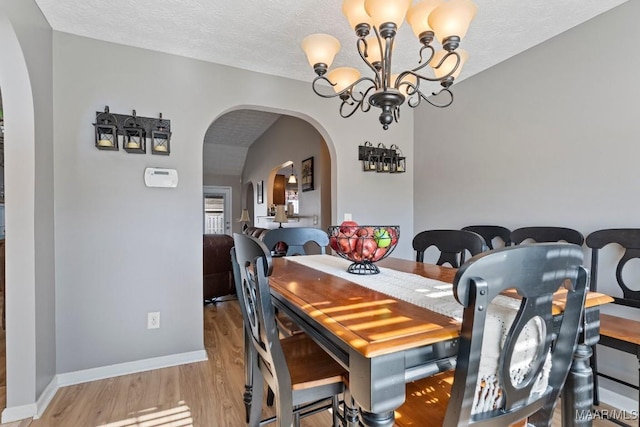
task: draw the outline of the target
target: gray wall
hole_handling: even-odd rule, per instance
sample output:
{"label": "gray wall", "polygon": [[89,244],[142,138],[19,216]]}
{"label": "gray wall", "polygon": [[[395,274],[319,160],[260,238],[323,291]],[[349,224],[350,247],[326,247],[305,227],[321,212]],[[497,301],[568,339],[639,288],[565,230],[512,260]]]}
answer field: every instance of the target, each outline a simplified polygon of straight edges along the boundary
{"label": "gray wall", "polygon": [[[206,130],[217,117],[233,109],[256,108],[282,113],[293,112],[311,123],[330,144],[330,151],[337,164],[331,171],[340,178],[341,186],[332,188],[334,215],[347,211],[367,222],[385,218],[375,208],[379,204],[365,197],[353,199],[361,175],[356,148],[361,138],[384,140],[383,136],[410,143],[413,123],[410,115],[384,135],[373,114],[364,114],[346,121],[338,116],[336,103],[326,102],[313,94],[308,83],[267,76],[180,57],[107,43],[54,32],[54,64],[56,237],[57,372],[62,373],[203,349],[201,300],[202,290],[202,143]],[[133,155],[123,151],[111,152],[94,149],[92,133],[95,111],[103,109],[108,104],[113,112],[125,113],[135,109],[140,116],[155,116],[160,112],[172,122],[171,156]],[[387,215],[410,231],[413,220],[411,213],[411,175],[394,180],[406,183],[390,194]],[[142,179],[143,169],[149,166],[176,168],[181,181],[176,189],[145,188]],[[150,311],[161,311],[161,329],[146,330],[146,313]]]}
{"label": "gray wall", "polygon": [[[528,225],[556,225],[576,228],[586,235],[596,229],[615,227],[639,227],[637,187],[640,180],[638,161],[640,153],[638,114],[640,56],[618,40],[640,40],[640,30],[636,19],[640,14],[640,2],[634,1],[625,4],[551,40],[454,86],[456,100],[448,110],[422,109],[415,116],[415,157],[422,167],[415,169],[415,193],[414,210],[416,231],[431,228],[457,228],[472,224],[500,224],[512,229]],[[603,352],[602,363],[620,371],[637,372],[637,361],[631,356],[628,364],[620,363],[621,355]],[[614,292],[613,284],[601,282],[600,290]]]}

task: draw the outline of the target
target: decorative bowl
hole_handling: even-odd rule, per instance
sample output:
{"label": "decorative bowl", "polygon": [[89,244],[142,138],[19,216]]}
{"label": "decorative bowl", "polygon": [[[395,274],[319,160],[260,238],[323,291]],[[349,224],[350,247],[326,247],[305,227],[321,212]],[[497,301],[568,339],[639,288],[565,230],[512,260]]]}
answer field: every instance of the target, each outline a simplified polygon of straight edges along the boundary
{"label": "decorative bowl", "polygon": [[374,263],[386,257],[393,251],[397,244],[400,234],[400,226],[371,225],[350,225],[344,224],[339,226],[329,226],[328,232],[331,248],[341,257],[354,262],[348,267],[347,272],[355,274],[377,274],[380,272],[378,268]]}

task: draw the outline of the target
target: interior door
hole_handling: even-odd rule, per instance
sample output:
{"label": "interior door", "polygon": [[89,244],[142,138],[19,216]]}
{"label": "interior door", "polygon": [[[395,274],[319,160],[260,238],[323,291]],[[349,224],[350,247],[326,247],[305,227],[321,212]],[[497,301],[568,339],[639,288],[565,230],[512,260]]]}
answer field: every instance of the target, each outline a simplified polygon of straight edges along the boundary
{"label": "interior door", "polygon": [[231,209],[231,187],[211,186],[205,186],[203,192],[203,234],[226,234],[231,235],[232,232],[231,225],[232,214]]}

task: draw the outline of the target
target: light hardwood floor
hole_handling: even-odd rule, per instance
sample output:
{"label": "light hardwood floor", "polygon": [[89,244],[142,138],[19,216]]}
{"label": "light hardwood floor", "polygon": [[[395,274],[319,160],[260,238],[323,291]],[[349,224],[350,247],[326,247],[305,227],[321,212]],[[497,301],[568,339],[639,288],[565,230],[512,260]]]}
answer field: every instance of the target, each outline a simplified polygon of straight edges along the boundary
{"label": "light hardwood floor", "polygon": [[[174,427],[244,427],[244,408],[242,397],[244,383],[242,325],[237,301],[233,300],[204,307],[204,341],[209,360],[202,362],[129,375],[60,388],[41,419],[1,425],[5,427]],[[330,426],[330,415],[325,412],[303,419],[303,427]],[[592,424],[596,427],[614,426],[609,422],[597,420]],[[271,415],[273,410],[264,406],[264,415]],[[559,413],[552,426],[560,427]]]}

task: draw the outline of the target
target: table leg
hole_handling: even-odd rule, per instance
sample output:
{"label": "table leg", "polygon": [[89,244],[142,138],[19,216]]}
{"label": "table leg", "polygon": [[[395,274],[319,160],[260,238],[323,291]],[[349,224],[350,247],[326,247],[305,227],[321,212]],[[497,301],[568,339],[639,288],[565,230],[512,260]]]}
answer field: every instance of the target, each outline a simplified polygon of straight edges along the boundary
{"label": "table leg", "polygon": [[349,355],[349,387],[352,395],[360,409],[360,420],[365,427],[392,427],[394,423],[394,410],[403,404],[405,397],[405,357],[403,352],[389,354],[371,358],[367,358],[352,350]]}
{"label": "table leg", "polygon": [[360,414],[361,420],[364,426],[369,427],[392,427],[394,423],[394,412],[382,413],[382,414],[366,412],[361,410]]}
{"label": "table leg", "polygon": [[562,423],[563,427],[588,427],[592,426],[592,418],[591,413],[593,401],[593,374],[589,362],[592,353],[590,345],[584,344],[579,344],[574,354],[574,358],[562,394]]}

